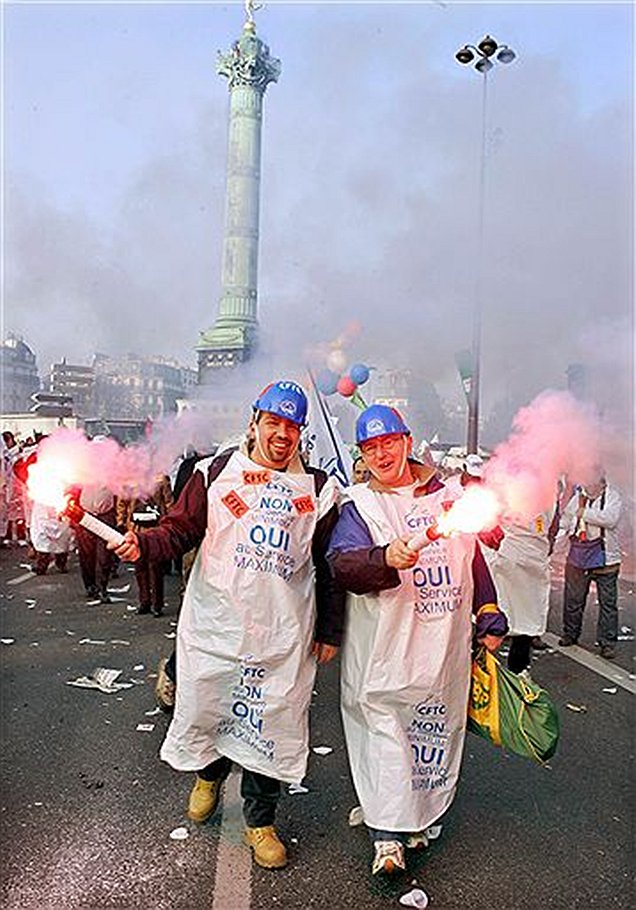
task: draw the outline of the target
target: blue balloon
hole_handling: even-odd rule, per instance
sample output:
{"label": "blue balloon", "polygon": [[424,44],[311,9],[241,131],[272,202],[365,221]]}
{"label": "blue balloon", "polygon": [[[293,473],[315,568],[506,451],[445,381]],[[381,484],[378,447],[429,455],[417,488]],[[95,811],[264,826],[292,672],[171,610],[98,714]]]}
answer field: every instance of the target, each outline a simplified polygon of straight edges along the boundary
{"label": "blue balloon", "polygon": [[325,369],[320,372],[316,378],[316,384],[320,392],[326,395],[331,395],[335,393],[337,389],[337,384],[340,378],[338,374],[333,371],[328,369]]}
{"label": "blue balloon", "polygon": [[353,365],[349,371],[349,375],[354,382],[358,385],[362,385],[368,380],[370,373],[369,367],[362,363],[357,363]]}

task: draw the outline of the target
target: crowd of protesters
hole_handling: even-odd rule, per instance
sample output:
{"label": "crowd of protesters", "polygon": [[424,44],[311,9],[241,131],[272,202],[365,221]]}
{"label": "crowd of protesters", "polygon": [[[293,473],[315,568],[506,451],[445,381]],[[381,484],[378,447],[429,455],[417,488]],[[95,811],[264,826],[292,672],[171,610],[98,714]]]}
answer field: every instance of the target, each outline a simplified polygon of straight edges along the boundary
{"label": "crowd of protesters", "polygon": [[[428,833],[453,801],[461,766],[472,647],[477,641],[493,652],[509,637],[508,669],[524,674],[546,631],[550,589],[550,558],[556,543],[566,550],[562,648],[577,645],[590,584],[595,582],[599,596],[598,641],[602,658],[614,659],[618,628],[617,595],[620,555],[616,532],[621,510],[620,495],[599,466],[586,486],[572,486],[570,498],[555,495],[554,507],[524,523],[506,516],[479,534],[439,539],[431,549],[410,547],[413,531],[425,528],[472,484],[483,483],[484,462],[479,455],[467,455],[456,475],[436,467],[431,458],[414,458],[411,430],[397,410],[381,404],[366,408],[357,419],[352,485],[344,491],[321,470],[310,467],[302,454],[302,432],[307,422],[307,396],[298,384],[279,380],[259,393],[242,444],[207,457],[188,448],[169,476],[160,474],[150,495],[119,499],[97,479],[75,491],[80,505],[125,536],[116,548],[26,496],[26,479],[41,438],[32,437],[20,444],[11,432],[3,432],[0,498],[0,538],[4,546],[27,545],[34,573],[46,574],[52,561],[59,572],[68,572],[68,556],[75,546],[88,603],[111,603],[108,586],[118,559],[133,563],[139,596],[138,614],[164,614],[164,574],[174,565],[184,576],[175,653],[161,662],[157,689],[164,708],[175,709],[160,756],[177,770],[196,772],[187,812],[198,823],[214,815],[232,761],[241,767],[246,841],[259,865],[275,869],[287,864],[287,852],[273,825],[282,782],[300,782],[308,759],[308,709],[317,665],[333,659],[342,644],[342,714],[352,776],[372,842],[372,874],[388,874],[405,869],[405,849],[426,844]],[[443,714],[449,741],[445,750],[419,733],[410,712],[424,705]]]}

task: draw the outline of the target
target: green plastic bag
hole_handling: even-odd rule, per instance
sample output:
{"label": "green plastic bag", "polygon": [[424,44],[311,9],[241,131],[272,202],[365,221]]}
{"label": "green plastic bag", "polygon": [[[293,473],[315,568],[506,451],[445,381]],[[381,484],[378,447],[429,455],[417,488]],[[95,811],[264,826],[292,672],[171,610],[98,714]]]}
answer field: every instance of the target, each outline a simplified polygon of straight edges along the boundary
{"label": "green plastic bag", "polygon": [[482,647],[477,652],[473,660],[468,716],[468,729],[475,733],[508,750],[541,763],[551,758],[556,750],[559,738],[559,719],[557,711],[547,692],[529,679],[513,673],[501,665],[493,653]]}

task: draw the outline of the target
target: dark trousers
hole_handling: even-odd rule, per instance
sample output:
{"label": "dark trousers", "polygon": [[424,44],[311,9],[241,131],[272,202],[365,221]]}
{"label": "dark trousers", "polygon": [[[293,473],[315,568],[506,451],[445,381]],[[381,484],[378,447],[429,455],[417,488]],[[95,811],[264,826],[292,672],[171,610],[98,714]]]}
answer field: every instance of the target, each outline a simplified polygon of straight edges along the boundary
{"label": "dark trousers", "polygon": [[532,636],[526,635],[516,635],[511,637],[507,665],[508,669],[512,672],[517,674],[528,668],[531,662],[530,655]]}
{"label": "dark trousers", "polygon": [[138,586],[140,607],[152,607],[162,609],[164,604],[164,564],[160,562],[154,562],[148,563],[140,560],[135,563],[135,575]]}
{"label": "dark trousers", "polygon": [[565,636],[574,641],[578,641],[581,631],[584,611],[591,582],[595,580],[599,603],[599,610],[597,624],[597,640],[600,645],[616,642],[618,631],[618,612],[617,605],[619,568],[610,572],[602,572],[595,570],[583,570],[566,563],[563,611],[563,631]]}
{"label": "dark trousers", "polygon": [[35,574],[45,574],[50,563],[54,559],[56,567],[60,572],[66,572],[67,570],[68,552],[52,554],[47,552],[36,551],[36,563]]}
{"label": "dark trousers", "polygon": [[[106,541],[81,526],[75,526],[81,575],[86,591],[95,594],[96,588],[99,593],[106,594],[112,563],[112,551],[108,550]],[[113,527],[115,526],[115,512],[113,510],[99,515],[98,519]]]}
{"label": "dark trousers", "polygon": [[[246,824],[250,827],[262,827],[274,824],[277,804],[280,796],[281,785],[279,780],[243,768],[240,792],[243,799],[243,813]],[[207,781],[222,780],[229,775],[232,763],[228,758],[222,757],[197,772],[199,777]]]}

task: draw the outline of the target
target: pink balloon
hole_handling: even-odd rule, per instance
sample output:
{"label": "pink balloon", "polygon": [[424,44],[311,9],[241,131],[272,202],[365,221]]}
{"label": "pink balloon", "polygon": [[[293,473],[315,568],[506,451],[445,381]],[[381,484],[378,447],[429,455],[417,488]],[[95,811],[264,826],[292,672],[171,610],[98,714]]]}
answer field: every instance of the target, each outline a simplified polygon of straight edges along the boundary
{"label": "pink balloon", "polygon": [[337,391],[344,397],[351,397],[357,389],[356,383],[348,375],[344,375],[339,380],[337,384]]}

